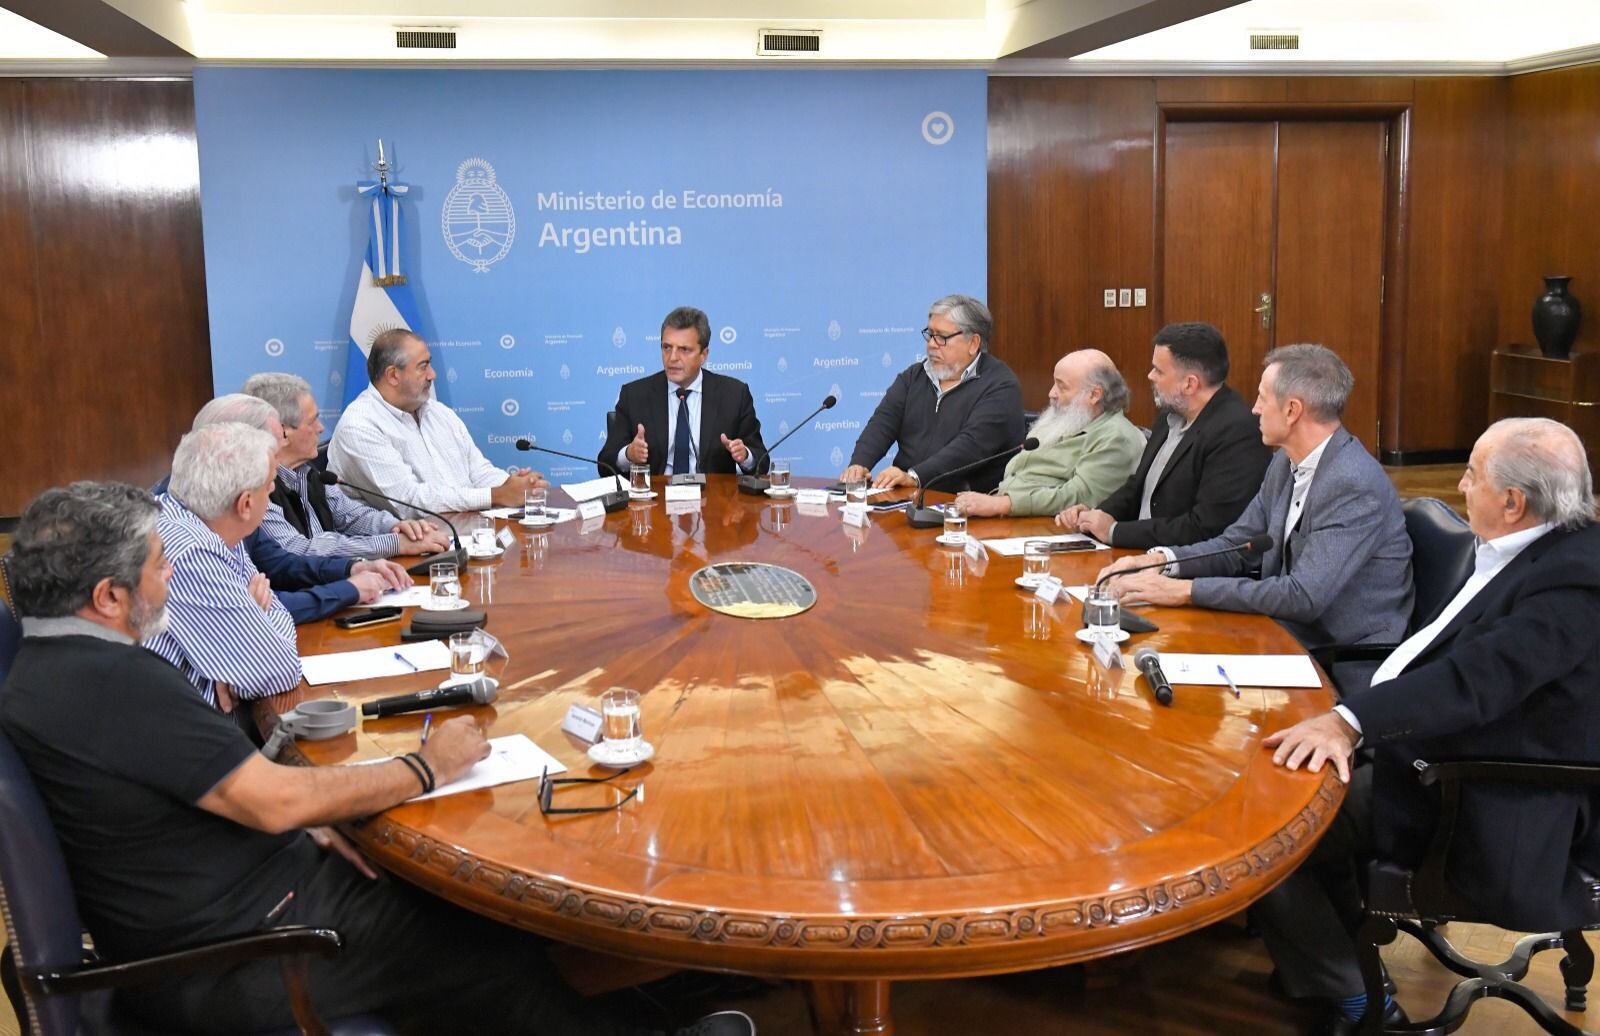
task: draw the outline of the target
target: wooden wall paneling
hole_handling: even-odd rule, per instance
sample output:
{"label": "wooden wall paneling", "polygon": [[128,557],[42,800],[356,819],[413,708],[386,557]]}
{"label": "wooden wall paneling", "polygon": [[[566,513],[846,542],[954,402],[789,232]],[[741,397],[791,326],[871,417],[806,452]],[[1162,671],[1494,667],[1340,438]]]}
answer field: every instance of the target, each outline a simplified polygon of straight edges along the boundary
{"label": "wooden wall paneling", "polygon": [[39,412],[24,376],[22,361],[41,352],[36,270],[31,260],[31,231],[29,219],[29,183],[26,170],[29,149],[25,83],[19,80],[0,79],[0,413],[6,414],[7,446],[0,450],[0,491],[16,476],[15,439],[29,428],[41,425],[45,415]]}
{"label": "wooden wall paneling", "polygon": [[1379,363],[1382,323],[1388,125],[1377,121],[1288,121],[1279,123],[1277,253],[1274,347],[1301,342],[1322,343],[1339,354],[1356,376],[1355,390],[1345,412],[1345,425],[1375,453],[1378,447]]}
{"label": "wooden wall paneling", "polygon": [[[1407,237],[1402,298],[1404,325],[1399,355],[1397,434],[1383,436],[1390,460],[1469,448],[1486,423],[1489,356],[1496,344],[1496,287],[1511,280],[1504,257],[1523,230],[1502,220],[1506,81],[1500,78],[1418,78],[1410,120]],[[1538,292],[1536,276],[1523,289],[1526,310]]]}
{"label": "wooden wall paneling", "polygon": [[1155,85],[1159,104],[1256,104],[1408,103],[1412,96],[1412,79],[1400,77],[1198,77],[1161,77]]}
{"label": "wooden wall paneling", "polygon": [[[1153,234],[1155,107],[1153,81],[1139,78],[993,77],[989,84],[989,303],[996,318],[996,353],[1015,369],[1023,385],[1025,404],[1032,409],[1045,403],[1054,363],[1065,351],[1091,346],[1105,350],[1116,362],[1134,389],[1130,418],[1147,424],[1153,414],[1147,392],[1140,391],[1149,360],[1149,341],[1155,329]],[[1104,288],[1151,288],[1151,304],[1144,308],[1103,308]]]}
{"label": "wooden wall paneling", "polygon": [[1582,66],[1514,77],[1507,81],[1505,250],[1498,275],[1499,307],[1498,336],[1505,343],[1533,343],[1530,312],[1534,300],[1543,292],[1543,275],[1572,275],[1571,290],[1587,310],[1574,348],[1579,351],[1600,350],[1600,222],[1593,214],[1600,191],[1600,63]]}
{"label": "wooden wall paneling", "polygon": [[119,478],[147,485],[165,472],[172,448],[200,404],[212,395],[200,221],[192,84],[186,81],[35,80],[25,84],[31,145],[26,176],[30,186],[31,260],[39,280],[40,348],[26,350],[9,341],[4,345],[20,375],[14,389],[29,394],[28,411],[41,419],[16,425],[20,439],[7,450],[12,470],[0,484],[0,513],[14,513],[42,488],[80,478]]}
{"label": "wooden wall paneling", "polygon": [[1254,399],[1261,359],[1272,342],[1272,332],[1254,311],[1262,293],[1274,294],[1274,239],[1276,123],[1241,121],[1233,122],[1168,122],[1163,151],[1162,285],[1159,322],[1204,321],[1217,326],[1228,344],[1230,360],[1229,384],[1248,399]]}

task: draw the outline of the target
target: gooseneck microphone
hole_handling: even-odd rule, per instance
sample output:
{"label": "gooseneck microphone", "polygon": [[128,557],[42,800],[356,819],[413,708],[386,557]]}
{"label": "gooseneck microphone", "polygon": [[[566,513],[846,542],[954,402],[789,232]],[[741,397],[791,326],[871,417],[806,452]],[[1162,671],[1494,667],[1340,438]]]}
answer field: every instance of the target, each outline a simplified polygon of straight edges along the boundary
{"label": "gooseneck microphone", "polygon": [[[615,484],[622,485],[625,481],[614,466],[602,460],[580,456],[555,450],[537,445],[529,438],[519,438],[515,444],[516,450],[541,452],[586,463],[596,462],[610,471],[614,479],[620,480]],[[617,489],[598,498],[602,502],[605,512],[610,513],[624,509],[628,503],[628,495],[625,489]]]}
{"label": "gooseneck microphone", "polygon": [[1134,654],[1134,663],[1152,687],[1156,700],[1164,706],[1170,706],[1173,700],[1173,687],[1161,668],[1159,654],[1157,650],[1147,645],[1137,649]]}
{"label": "gooseneck microphone", "polygon": [[924,528],[943,527],[943,514],[941,510],[924,506],[925,493],[932,486],[951,477],[984,465],[1012,454],[1037,449],[1041,443],[1037,438],[1029,437],[1019,445],[940,474],[919,486],[912,505],[907,511],[907,524],[914,528]]}
{"label": "gooseneck microphone", "polygon": [[1247,555],[1261,555],[1273,548],[1275,542],[1271,534],[1263,534],[1252,538],[1243,543],[1225,548],[1182,558],[1173,563],[1165,559],[1106,574],[1093,586],[1096,591],[1100,590],[1109,579],[1132,573],[1165,567],[1170,564],[1215,557],[1237,552]]}
{"label": "gooseneck microphone", "polygon": [[831,394],[824,399],[819,407],[792,428],[770,447],[765,450],[750,474],[741,474],[738,478],[738,492],[748,495],[763,495],[771,486],[770,480],[760,474],[764,465],[769,467],[773,452],[786,440],[824,410],[830,409],[837,404],[837,397]]}
{"label": "gooseneck microphone", "polygon": [[364,702],[360,709],[364,716],[379,717],[450,707],[489,704],[497,698],[498,685],[492,681],[478,679],[468,683],[463,683]]}
{"label": "gooseneck microphone", "polygon": [[391,497],[364,486],[351,483],[329,470],[314,472],[313,477],[324,485],[344,485],[350,488],[402,506],[408,507],[438,519],[449,528],[454,546],[452,551],[429,556],[415,563],[406,570],[413,575],[426,575],[430,564],[453,561],[459,565],[466,563],[467,557],[454,525],[443,515],[420,506],[412,502]]}

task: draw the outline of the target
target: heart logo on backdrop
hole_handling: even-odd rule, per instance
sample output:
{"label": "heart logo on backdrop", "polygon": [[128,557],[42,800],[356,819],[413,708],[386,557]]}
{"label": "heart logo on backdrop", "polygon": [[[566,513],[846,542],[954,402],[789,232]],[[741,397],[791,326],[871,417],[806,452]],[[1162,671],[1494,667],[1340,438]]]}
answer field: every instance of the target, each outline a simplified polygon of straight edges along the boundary
{"label": "heart logo on backdrop", "polygon": [[921,130],[924,139],[931,145],[940,146],[946,144],[953,138],[954,128],[953,120],[948,113],[941,111],[935,111],[927,114],[923,120]]}

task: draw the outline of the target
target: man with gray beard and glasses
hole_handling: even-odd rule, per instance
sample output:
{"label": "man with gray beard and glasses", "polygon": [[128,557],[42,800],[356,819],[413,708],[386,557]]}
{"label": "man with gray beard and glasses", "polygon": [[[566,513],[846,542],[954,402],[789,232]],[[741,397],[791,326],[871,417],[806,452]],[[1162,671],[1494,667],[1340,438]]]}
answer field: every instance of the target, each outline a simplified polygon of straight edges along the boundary
{"label": "man with gray beard and glasses", "polygon": [[1128,386],[1109,357],[1099,350],[1083,349],[1064,355],[1056,364],[1047,407],[1026,434],[1040,441],[1037,449],[1020,453],[1011,459],[994,494],[962,492],[956,502],[972,517],[1051,515],[1074,504],[1093,504],[1109,495],[1133,473],[1145,444],[1144,436],[1124,415],[1129,397]]}

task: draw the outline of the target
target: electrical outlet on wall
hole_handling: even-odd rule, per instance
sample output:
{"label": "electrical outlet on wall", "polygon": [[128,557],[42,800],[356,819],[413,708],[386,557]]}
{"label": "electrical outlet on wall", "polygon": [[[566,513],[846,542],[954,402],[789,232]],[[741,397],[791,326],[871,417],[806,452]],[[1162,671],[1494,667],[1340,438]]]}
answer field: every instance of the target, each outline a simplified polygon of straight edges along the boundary
{"label": "electrical outlet on wall", "polygon": [[1143,288],[1135,288],[1133,291],[1133,303],[1135,307],[1145,307],[1147,304],[1147,289]]}
{"label": "electrical outlet on wall", "polygon": [[1119,294],[1118,304],[1122,307],[1131,307],[1133,304],[1133,290],[1128,288],[1124,288],[1119,290]]}
{"label": "electrical outlet on wall", "polygon": [[1117,289],[1104,289],[1104,306],[1107,308],[1115,308],[1117,305]]}

